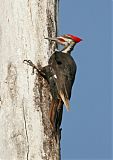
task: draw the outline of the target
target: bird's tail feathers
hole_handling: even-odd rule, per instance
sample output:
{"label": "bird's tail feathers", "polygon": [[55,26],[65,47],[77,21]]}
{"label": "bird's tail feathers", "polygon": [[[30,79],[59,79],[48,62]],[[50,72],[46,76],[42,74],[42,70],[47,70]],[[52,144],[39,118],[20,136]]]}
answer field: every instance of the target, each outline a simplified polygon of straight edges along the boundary
{"label": "bird's tail feathers", "polygon": [[64,104],[66,107],[67,111],[71,110],[70,109],[69,99],[66,97],[64,95],[62,91],[59,92],[61,98],[64,103]]}

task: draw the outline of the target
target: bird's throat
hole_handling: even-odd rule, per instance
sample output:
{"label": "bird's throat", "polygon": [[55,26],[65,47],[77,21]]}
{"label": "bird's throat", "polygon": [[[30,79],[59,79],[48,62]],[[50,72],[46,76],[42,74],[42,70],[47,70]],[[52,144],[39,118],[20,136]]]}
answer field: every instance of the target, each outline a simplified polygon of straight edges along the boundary
{"label": "bird's throat", "polygon": [[76,43],[75,42],[71,42],[71,43],[64,47],[62,50],[63,53],[71,53],[71,52],[73,49]]}

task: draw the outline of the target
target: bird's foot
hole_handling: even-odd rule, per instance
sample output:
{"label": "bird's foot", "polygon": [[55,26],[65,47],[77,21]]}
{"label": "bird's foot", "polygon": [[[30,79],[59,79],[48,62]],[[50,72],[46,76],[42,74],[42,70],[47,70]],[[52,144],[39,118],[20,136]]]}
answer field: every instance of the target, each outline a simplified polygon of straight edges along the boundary
{"label": "bird's foot", "polygon": [[35,66],[31,60],[25,60],[22,62],[32,67],[32,74],[34,74],[34,70],[36,69],[37,71],[38,69],[36,66],[36,64]]}
{"label": "bird's foot", "polygon": [[51,136],[53,139],[54,137],[56,142],[57,142],[58,136],[56,129],[52,129],[52,133]]}

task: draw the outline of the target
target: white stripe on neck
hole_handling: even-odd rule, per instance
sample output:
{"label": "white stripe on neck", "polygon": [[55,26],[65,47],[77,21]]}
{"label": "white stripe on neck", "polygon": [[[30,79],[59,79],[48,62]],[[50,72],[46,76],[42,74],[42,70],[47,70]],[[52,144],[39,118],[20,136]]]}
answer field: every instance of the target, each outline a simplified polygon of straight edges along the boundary
{"label": "white stripe on neck", "polygon": [[72,41],[69,45],[65,46],[62,51],[64,53],[70,53],[74,47],[76,43]]}

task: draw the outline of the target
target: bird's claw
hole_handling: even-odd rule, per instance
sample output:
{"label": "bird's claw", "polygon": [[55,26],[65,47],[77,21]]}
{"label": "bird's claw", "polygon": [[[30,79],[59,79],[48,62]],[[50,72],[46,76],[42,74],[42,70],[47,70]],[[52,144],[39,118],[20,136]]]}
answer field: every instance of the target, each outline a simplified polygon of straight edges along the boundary
{"label": "bird's claw", "polygon": [[34,69],[38,69],[37,68],[33,63],[31,60],[24,60],[23,63],[24,63],[32,67],[33,67],[32,70],[32,74],[34,74]]}
{"label": "bird's claw", "polygon": [[57,130],[56,129],[52,129],[52,132],[50,136],[52,139],[54,137],[57,143],[58,138],[60,141],[61,137],[61,132],[62,128],[61,128]]}
{"label": "bird's claw", "polygon": [[[23,63],[24,63],[33,67],[34,65],[31,60],[24,60]],[[27,63],[25,63],[25,62],[26,62]]]}

